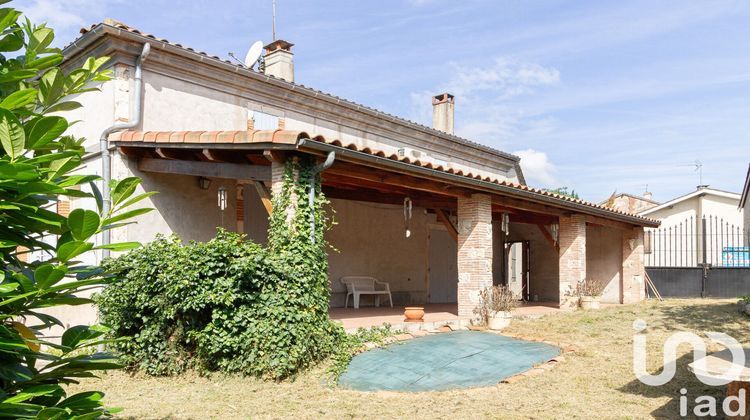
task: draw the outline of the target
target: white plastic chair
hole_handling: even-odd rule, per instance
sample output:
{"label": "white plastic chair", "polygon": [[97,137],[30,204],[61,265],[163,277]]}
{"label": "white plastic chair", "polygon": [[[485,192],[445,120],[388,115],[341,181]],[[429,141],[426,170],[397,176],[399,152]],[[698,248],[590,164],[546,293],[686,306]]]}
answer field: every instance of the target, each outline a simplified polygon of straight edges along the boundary
{"label": "white plastic chair", "polygon": [[379,281],[373,277],[363,276],[345,276],[340,278],[341,283],[345,285],[347,289],[347,293],[345,301],[345,309],[348,305],[349,296],[353,296],[353,305],[355,309],[359,309],[360,295],[375,295],[375,306],[379,308],[380,300],[380,295],[387,295],[390,303],[390,307],[393,307],[392,298],[389,285],[388,283]]}

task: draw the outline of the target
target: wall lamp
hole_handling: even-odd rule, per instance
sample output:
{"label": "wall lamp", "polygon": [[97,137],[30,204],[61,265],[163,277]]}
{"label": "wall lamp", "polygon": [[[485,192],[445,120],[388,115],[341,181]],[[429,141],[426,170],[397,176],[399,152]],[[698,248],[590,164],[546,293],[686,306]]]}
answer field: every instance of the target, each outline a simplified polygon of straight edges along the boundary
{"label": "wall lamp", "polygon": [[207,190],[209,189],[211,184],[211,180],[207,178],[203,177],[199,177],[198,180],[199,187],[203,190]]}

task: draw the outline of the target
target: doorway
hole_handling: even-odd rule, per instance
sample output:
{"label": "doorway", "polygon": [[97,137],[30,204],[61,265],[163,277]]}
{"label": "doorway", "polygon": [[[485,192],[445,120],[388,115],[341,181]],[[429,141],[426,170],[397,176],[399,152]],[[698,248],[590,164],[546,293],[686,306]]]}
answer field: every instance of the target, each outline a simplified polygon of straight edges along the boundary
{"label": "doorway", "polygon": [[456,242],[446,230],[436,229],[430,229],[429,244],[429,303],[453,303],[457,302],[457,285],[458,281],[457,264],[457,246]]}
{"label": "doorway", "polygon": [[507,286],[513,293],[521,297],[522,300],[529,301],[530,297],[530,241],[527,240],[523,241],[506,241],[504,246],[505,254],[505,268],[503,271],[503,284]]}

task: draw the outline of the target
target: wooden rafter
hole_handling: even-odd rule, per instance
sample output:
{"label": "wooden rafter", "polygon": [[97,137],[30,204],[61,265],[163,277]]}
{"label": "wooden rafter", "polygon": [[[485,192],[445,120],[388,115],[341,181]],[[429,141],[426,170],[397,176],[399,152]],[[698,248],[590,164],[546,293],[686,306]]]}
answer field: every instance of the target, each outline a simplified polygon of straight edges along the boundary
{"label": "wooden rafter", "polygon": [[270,180],[270,168],[266,166],[256,166],[244,164],[220,163],[201,162],[195,161],[173,160],[146,158],[140,158],[138,162],[138,169],[143,172],[148,172],[208,177],[241,180]]}
{"label": "wooden rafter", "polygon": [[273,208],[270,190],[268,188],[263,182],[257,181],[258,182],[253,182],[259,197],[269,217],[272,213]]}
{"label": "wooden rafter", "polygon": [[438,220],[443,223],[446,228],[453,239],[457,242],[458,238],[458,232],[456,228],[442,209],[436,209],[436,215]]}
{"label": "wooden rafter", "polygon": [[421,178],[378,170],[372,168],[344,163],[335,163],[332,167],[326,171],[326,173],[364,180],[399,187],[403,187],[408,189],[456,197],[467,197],[471,195],[471,191],[461,188],[457,188],[443,183]]}
{"label": "wooden rafter", "polygon": [[550,244],[552,247],[559,250],[559,246],[548,230],[545,225],[539,224],[536,225],[544,237]]}

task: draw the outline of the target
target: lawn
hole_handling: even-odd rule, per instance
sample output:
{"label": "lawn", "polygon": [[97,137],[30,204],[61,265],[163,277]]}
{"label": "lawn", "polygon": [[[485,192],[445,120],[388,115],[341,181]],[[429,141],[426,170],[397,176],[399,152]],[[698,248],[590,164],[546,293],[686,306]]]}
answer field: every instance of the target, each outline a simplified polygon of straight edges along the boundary
{"label": "lawn", "polygon": [[682,346],[677,375],[673,381],[659,388],[648,387],[637,381],[632,372],[632,322],[639,317],[648,323],[649,366],[655,371],[662,362],[661,345],[673,331],[691,331],[703,336],[706,331],[725,332],[746,345],[750,345],[750,319],[738,313],[734,300],[672,300],[663,303],[650,302],[629,306],[614,306],[595,311],[549,315],[541,319],[515,320],[507,333],[578,347],[578,352],[569,355],[552,370],[511,384],[500,384],[491,387],[445,392],[407,393],[384,392],[372,393],[349,391],[326,385],[323,366],[305,373],[293,381],[271,383],[249,378],[217,376],[207,378],[192,374],[173,378],[155,378],[118,372],[109,374],[100,380],[88,380],[74,389],[78,390],[95,388],[105,390],[108,405],[125,408],[120,415],[126,418],[231,418],[409,417],[413,418],[540,417],[574,418],[579,417],[614,417],[618,418],[677,417],[679,389],[685,387],[692,402],[699,395],[723,396],[724,389],[709,387],[696,380],[685,368],[691,360],[689,346]]}

